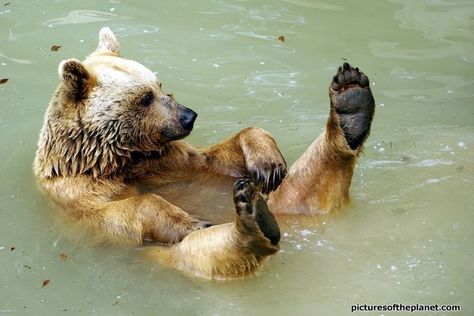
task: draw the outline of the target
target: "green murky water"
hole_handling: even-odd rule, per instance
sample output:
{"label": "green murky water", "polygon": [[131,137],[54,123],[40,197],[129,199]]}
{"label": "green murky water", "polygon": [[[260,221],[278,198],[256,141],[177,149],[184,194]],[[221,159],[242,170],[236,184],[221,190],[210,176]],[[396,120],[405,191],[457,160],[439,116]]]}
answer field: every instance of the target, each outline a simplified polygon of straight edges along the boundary
{"label": "green murky water", "polygon": [[[304,0],[270,1],[90,1],[0,1],[0,79],[10,79],[0,89],[0,314],[27,315],[85,314],[121,315],[348,315],[352,304],[460,304],[464,315],[473,315],[474,279],[474,108],[474,5],[473,1],[425,0],[318,1]],[[57,82],[56,68],[62,58],[83,57],[95,48],[98,29],[110,25],[121,42],[123,54],[157,71],[167,91],[173,91],[179,101],[200,113],[195,130],[188,140],[195,145],[209,145],[247,126],[262,126],[274,135],[288,161],[292,163],[321,130],[328,111],[327,89],[329,80],[344,57],[362,68],[371,78],[377,106],[374,126],[355,174],[352,187],[353,205],[339,214],[322,218],[318,223],[285,227],[282,249],[255,278],[224,283],[196,280],[140,260],[133,251],[90,243],[74,230],[62,229],[48,201],[36,191],[31,166],[44,111]],[[58,52],[50,52],[51,45],[62,45]],[[285,35],[284,44],[275,38]]]}

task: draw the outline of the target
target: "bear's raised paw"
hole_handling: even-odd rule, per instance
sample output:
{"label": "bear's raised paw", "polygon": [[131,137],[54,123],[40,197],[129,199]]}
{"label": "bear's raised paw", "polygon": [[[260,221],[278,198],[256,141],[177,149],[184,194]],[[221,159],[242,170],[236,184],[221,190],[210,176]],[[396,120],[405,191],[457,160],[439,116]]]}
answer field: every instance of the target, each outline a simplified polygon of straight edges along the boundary
{"label": "bear's raised paw", "polygon": [[333,78],[330,87],[331,110],[333,110],[339,115],[339,123],[347,142],[351,149],[357,149],[365,140],[370,132],[370,128],[374,113],[375,105],[373,96],[370,89],[369,80],[367,76],[357,68],[352,67],[348,63],[344,63],[342,67],[339,67],[337,74]]}

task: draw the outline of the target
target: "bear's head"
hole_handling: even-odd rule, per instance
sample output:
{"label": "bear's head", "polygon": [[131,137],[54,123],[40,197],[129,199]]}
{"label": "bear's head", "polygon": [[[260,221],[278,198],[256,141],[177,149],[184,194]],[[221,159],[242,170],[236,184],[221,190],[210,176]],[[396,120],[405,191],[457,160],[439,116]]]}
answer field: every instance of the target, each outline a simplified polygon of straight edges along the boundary
{"label": "bear's head", "polygon": [[119,57],[119,44],[111,30],[103,27],[99,35],[99,44],[97,50],[89,56],[83,62],[73,59],[65,60],[59,64],[59,74],[63,87],[63,92],[66,97],[64,106],[71,106],[79,108],[82,113],[81,118],[84,125],[92,125],[105,129],[111,128],[118,131],[121,139],[116,139],[121,146],[130,150],[145,151],[157,150],[160,145],[169,141],[183,138],[190,133],[197,115],[195,112],[176,102],[172,95],[163,93],[161,89],[161,85],[154,73],[138,62]]}
{"label": "bear's head", "polygon": [[60,175],[74,175],[88,173],[96,175],[107,174],[124,164],[133,152],[150,152],[159,151],[168,142],[186,137],[192,130],[197,114],[174,100],[173,95],[163,93],[160,83],[154,73],[138,62],[123,58],[119,54],[119,43],[109,28],[102,28],[99,34],[99,44],[96,50],[82,62],[74,59],[63,60],[59,66],[60,83],[50,103],[40,139],[37,159],[42,161],[41,166],[49,165],[43,173],[47,176]]}

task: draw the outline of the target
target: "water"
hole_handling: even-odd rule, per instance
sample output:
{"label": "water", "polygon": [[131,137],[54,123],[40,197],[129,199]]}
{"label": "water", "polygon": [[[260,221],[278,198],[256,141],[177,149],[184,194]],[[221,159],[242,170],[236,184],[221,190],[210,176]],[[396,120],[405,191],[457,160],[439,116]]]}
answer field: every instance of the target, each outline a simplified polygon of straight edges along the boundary
{"label": "water", "polygon": [[[10,79],[0,86],[0,141],[0,314],[25,315],[85,314],[112,315],[348,315],[352,304],[460,304],[464,315],[473,315],[474,279],[474,192],[474,111],[472,105],[474,93],[474,2],[436,0],[428,1],[321,1],[299,0],[275,1],[119,1],[5,1],[0,2],[0,79]],[[329,80],[344,57],[362,68],[371,78],[377,106],[372,132],[354,175],[352,190],[353,204],[341,212],[307,222],[286,218],[282,249],[256,277],[232,282],[211,282],[192,279],[140,259],[134,250],[94,244],[78,230],[58,220],[49,202],[36,191],[31,166],[44,111],[57,82],[57,64],[66,57],[82,58],[95,48],[98,29],[110,25],[121,42],[123,54],[157,71],[167,91],[172,91],[178,100],[201,114],[189,141],[196,145],[209,145],[247,126],[262,126],[274,135],[289,163],[293,162],[321,130],[328,111],[327,89]],[[62,45],[57,53],[50,50],[51,45]],[[277,40],[279,35],[285,35],[285,43]]]}

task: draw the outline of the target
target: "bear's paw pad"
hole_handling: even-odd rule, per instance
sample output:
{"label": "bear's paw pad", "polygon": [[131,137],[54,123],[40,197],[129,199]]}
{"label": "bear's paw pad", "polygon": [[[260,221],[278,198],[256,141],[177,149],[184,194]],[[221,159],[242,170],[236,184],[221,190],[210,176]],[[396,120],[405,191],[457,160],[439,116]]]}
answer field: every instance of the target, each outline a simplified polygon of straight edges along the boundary
{"label": "bear's paw pad", "polygon": [[375,107],[375,102],[372,94],[370,88],[369,80],[367,76],[357,68],[352,67],[348,63],[344,63],[344,65],[338,69],[337,73],[333,78],[330,87],[331,108],[339,115],[340,126],[343,132],[347,142],[351,149],[355,149],[363,143],[369,134]]}

